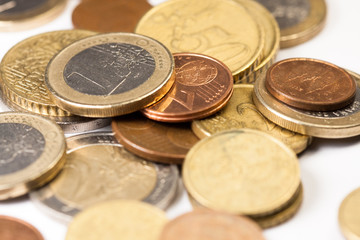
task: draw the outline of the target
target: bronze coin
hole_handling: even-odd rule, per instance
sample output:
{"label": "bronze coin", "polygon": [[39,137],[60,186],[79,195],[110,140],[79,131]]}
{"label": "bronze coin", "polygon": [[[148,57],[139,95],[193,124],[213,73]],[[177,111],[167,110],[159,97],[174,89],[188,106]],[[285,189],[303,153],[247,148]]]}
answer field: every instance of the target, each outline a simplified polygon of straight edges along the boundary
{"label": "bronze coin", "polygon": [[356,84],[352,77],[344,70],[332,64],[320,60],[301,58],[294,58],[281,61],[271,66],[267,72],[265,85],[268,91],[277,99],[289,105],[303,110],[318,111],[330,111],[339,109],[348,105],[355,100]]}
{"label": "bronze coin", "polygon": [[170,122],[184,122],[203,118],[211,115],[221,109],[229,100],[233,91],[233,80],[231,72],[227,66],[221,62],[211,57],[205,55],[193,53],[174,53],[176,79],[173,87],[165,97],[158,102],[151,106],[142,110],[143,114],[149,118],[157,121]]}
{"label": "bronze coin", "polygon": [[164,228],[160,236],[160,240],[204,240],[202,239],[211,240],[265,240],[260,227],[254,222],[246,217],[238,216],[202,209],[198,209],[196,210],[182,215],[167,223]]}
{"label": "bronze coin", "polygon": [[7,216],[0,216],[0,239],[3,240],[44,240],[43,236],[41,234],[35,227],[24,221],[19,219]]}
{"label": "bronze coin", "polygon": [[87,0],[81,2],[74,10],[72,16],[72,21],[75,28],[90,30],[98,32],[133,32],[137,23],[140,19],[152,6],[145,0]]}
{"label": "bronze coin", "polygon": [[113,119],[112,128],[118,141],[122,143],[127,150],[139,156],[152,161],[170,164],[181,164],[187,153],[193,145],[199,141],[195,134],[192,132],[190,124],[184,123],[173,124],[156,122],[146,118],[139,114],[132,114]]}

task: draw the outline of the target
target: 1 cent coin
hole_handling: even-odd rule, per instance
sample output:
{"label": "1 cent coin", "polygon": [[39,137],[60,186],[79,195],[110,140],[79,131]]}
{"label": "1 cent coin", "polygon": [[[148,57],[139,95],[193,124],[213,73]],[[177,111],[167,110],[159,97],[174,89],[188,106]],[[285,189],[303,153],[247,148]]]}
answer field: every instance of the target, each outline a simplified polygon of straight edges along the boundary
{"label": "1 cent coin", "polygon": [[0,239],[3,240],[15,240],[19,239],[24,240],[44,240],[43,236],[41,234],[35,227],[24,221],[19,219],[7,216],[0,216]]}
{"label": "1 cent coin", "polygon": [[320,60],[301,58],[294,58],[281,61],[273,65],[268,71],[266,77],[265,85],[268,91],[277,99],[289,105],[303,110],[318,111],[327,111],[336,110],[346,106],[353,102],[355,98],[356,84],[353,78],[344,70],[332,64]]}

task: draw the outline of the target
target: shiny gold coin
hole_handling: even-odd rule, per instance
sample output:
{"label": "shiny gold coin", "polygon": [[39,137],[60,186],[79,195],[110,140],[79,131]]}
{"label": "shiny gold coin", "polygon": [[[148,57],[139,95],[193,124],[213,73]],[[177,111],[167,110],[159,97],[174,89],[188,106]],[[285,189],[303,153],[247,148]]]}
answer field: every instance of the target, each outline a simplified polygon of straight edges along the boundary
{"label": "shiny gold coin", "polygon": [[159,5],[147,12],[139,22],[135,32],[153,37],[164,43],[173,53],[180,52],[190,52],[199,53],[211,56],[225,63],[230,69],[235,78],[240,78],[246,75],[259,65],[262,56],[264,44],[264,30],[248,12],[246,8],[233,1],[227,0],[200,0],[196,1],[184,0],[172,0]]}
{"label": "shiny gold coin", "polygon": [[51,121],[35,115],[20,113],[9,113],[0,113],[0,194],[0,200],[3,200],[20,196],[50,181],[61,169],[65,163],[65,151],[66,147],[64,135],[62,131],[58,125]]}
{"label": "shiny gold coin", "polygon": [[145,36],[128,33],[108,33],[94,36],[78,41],[62,50],[48,65],[45,82],[52,95],[53,99],[58,106],[74,114],[89,117],[108,117],[130,113],[141,109],[159,100],[169,91],[174,81],[174,64],[172,55],[160,42]]}
{"label": "shiny gold coin", "polygon": [[338,219],[342,233],[343,233],[347,240],[359,240],[360,238],[360,187],[349,194],[343,201],[339,209],[338,215]]}
{"label": "shiny gold coin", "polygon": [[244,84],[234,85],[234,92],[230,100],[225,107],[213,116],[200,120],[193,121],[192,126],[193,131],[199,138],[203,138],[219,132],[234,129],[240,129],[247,128],[260,130],[269,134],[282,141],[297,153],[304,151],[311,142],[312,138],[308,136],[296,133],[285,129],[268,120],[261,113],[254,104],[252,99],[253,85]]}
{"label": "shiny gold coin", "polygon": [[188,192],[201,204],[210,209],[225,211],[234,214],[240,214],[252,216],[261,216],[268,215],[279,210],[293,197],[299,186],[300,182],[300,170],[296,155],[292,150],[279,140],[265,133],[256,130],[246,129],[241,130],[234,130],[218,133],[202,140],[194,146],[186,156],[183,166],[183,178],[184,184]]}
{"label": "shiny gold coin", "polygon": [[78,240],[82,239],[91,240],[97,240],[101,239],[112,240],[158,240],[163,227],[168,221],[164,212],[148,204],[136,201],[117,200],[119,201],[113,201],[100,203],[88,208],[77,215],[70,224],[66,236],[66,240]]}

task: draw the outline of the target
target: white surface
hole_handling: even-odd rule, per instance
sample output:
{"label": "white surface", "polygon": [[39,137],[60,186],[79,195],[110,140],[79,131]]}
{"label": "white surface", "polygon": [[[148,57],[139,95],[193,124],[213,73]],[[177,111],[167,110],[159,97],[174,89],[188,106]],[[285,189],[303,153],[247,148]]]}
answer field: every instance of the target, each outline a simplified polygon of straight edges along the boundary
{"label": "white surface", "polygon": [[[279,226],[264,231],[266,239],[271,240],[301,240],[324,239],[329,240],[344,239],[339,229],[337,219],[337,212],[342,199],[350,192],[360,186],[360,180],[359,176],[360,162],[359,156],[360,150],[359,136],[351,139],[329,140],[315,139],[311,147],[299,157],[304,188],[304,201],[300,210],[294,218]],[[311,41],[290,49],[279,51],[278,60],[293,57],[309,57],[324,60],[354,71],[360,73],[360,33],[358,24],[360,23],[360,0],[327,0],[328,8],[328,17],[325,29]],[[61,240],[65,238],[67,228],[64,224],[53,219],[37,208],[26,196],[14,201],[0,202],[0,214],[14,216],[27,221],[37,227],[47,240]],[[28,37],[44,32],[72,28],[71,17],[72,10],[77,4],[79,0],[70,0],[66,10],[60,17],[44,26],[27,31],[8,33],[0,33],[0,58],[16,43]],[[183,193],[179,198],[167,211],[169,217],[172,218],[191,209],[187,196]],[[0,110],[5,111],[6,107],[0,104]],[[151,3],[161,2],[164,0],[152,0]]]}

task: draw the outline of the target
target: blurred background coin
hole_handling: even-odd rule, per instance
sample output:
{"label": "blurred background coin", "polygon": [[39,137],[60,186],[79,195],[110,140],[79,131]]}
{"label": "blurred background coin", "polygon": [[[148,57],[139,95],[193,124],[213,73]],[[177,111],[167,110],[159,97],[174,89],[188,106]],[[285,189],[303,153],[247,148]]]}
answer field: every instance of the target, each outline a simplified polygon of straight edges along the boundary
{"label": "blurred background coin", "polygon": [[8,216],[4,216],[0,215],[0,239],[3,240],[44,240],[43,236],[41,234],[35,227],[24,221],[20,219],[15,218]]}
{"label": "blurred background coin", "polygon": [[359,240],[360,238],[360,203],[359,205],[360,199],[360,187],[349,194],[342,202],[338,212],[338,219],[342,233],[348,240]]}

